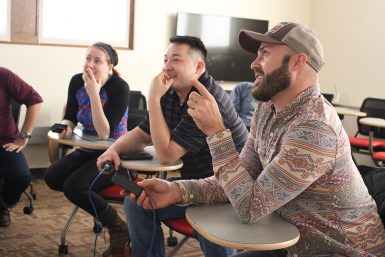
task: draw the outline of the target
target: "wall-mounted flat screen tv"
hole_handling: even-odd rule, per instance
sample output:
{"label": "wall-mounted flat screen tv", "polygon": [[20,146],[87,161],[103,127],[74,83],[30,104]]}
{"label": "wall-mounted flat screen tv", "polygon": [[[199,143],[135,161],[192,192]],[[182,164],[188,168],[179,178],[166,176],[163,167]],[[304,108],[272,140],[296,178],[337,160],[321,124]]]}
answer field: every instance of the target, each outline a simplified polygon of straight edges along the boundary
{"label": "wall-mounted flat screen tv", "polygon": [[216,81],[255,81],[254,75],[250,67],[251,62],[255,59],[256,55],[247,52],[240,47],[238,40],[238,35],[241,29],[245,29],[263,33],[267,32],[268,28],[268,20],[260,20],[222,16],[177,12],[176,35],[186,35],[200,37],[208,51],[208,56],[206,64],[207,69]]}

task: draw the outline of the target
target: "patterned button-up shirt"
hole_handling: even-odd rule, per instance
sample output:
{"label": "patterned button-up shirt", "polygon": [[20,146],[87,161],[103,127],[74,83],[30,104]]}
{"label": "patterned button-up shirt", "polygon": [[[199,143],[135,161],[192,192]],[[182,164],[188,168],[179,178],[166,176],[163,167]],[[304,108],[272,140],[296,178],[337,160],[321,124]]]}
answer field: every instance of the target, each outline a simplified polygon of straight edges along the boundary
{"label": "patterned button-up shirt", "polygon": [[312,86],[301,93],[294,102],[280,112],[276,112],[272,103],[259,103],[254,114],[249,136],[240,156],[233,145],[230,131],[224,131],[208,139],[211,153],[213,157],[214,176],[203,180],[176,182],[182,194],[182,203],[209,203],[230,201],[239,217],[246,223],[251,223],[274,211],[296,226],[300,232],[300,241],[288,250],[288,256],[385,256],[385,234],[384,227],[378,215],[376,205],[369,193],[352,159],[348,137],[334,108],[321,96],[318,86]]}

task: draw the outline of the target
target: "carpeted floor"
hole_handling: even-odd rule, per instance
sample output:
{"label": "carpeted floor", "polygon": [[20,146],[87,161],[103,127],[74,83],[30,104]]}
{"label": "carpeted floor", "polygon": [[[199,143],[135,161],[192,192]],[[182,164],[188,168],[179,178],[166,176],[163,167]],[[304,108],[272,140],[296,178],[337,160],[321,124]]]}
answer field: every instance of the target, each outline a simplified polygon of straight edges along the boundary
{"label": "carpeted floor", "polygon": [[[4,228],[0,228],[0,257],[44,257],[59,256],[58,251],[58,246],[60,242],[60,233],[74,207],[61,193],[50,190],[41,177],[37,176],[33,181],[34,189],[37,193],[37,198],[34,202],[34,210],[32,214],[28,215],[23,213],[23,207],[28,204],[27,198],[24,194],[20,203],[15,208],[11,210],[11,216],[12,222],[10,226]],[[76,257],[82,257],[93,256],[95,234],[92,229],[93,225],[93,218],[81,209],[76,216],[67,236],[68,250],[68,254],[60,256]],[[189,239],[176,256],[195,257],[202,257],[198,242],[193,239]],[[101,233],[98,238],[96,249],[96,256],[101,256],[102,252],[108,247],[108,233]],[[121,217],[124,218],[123,209],[122,205],[115,205]],[[164,228],[165,234],[165,239],[168,235],[168,230]],[[166,253],[173,249],[170,247],[166,247]],[[180,240],[182,236],[175,233]]]}

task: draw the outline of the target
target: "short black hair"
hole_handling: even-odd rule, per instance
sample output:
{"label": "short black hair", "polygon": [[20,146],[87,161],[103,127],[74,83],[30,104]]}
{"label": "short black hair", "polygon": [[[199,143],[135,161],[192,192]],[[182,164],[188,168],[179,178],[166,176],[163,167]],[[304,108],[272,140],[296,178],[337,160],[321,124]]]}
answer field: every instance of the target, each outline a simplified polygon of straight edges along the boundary
{"label": "short black hair", "polygon": [[196,37],[190,36],[174,36],[169,39],[171,43],[181,44],[185,44],[189,45],[192,49],[199,51],[204,59],[204,61],[206,61],[207,55],[207,50],[204,44],[201,39]]}

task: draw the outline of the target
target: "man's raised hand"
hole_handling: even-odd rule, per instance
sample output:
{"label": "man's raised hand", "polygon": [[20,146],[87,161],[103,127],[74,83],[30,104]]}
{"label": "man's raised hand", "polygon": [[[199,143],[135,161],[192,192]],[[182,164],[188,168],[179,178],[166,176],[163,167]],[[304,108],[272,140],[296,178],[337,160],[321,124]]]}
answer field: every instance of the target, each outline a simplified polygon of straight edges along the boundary
{"label": "man's raised hand", "polygon": [[189,108],[187,112],[191,116],[198,127],[200,129],[208,136],[212,136],[221,131],[226,129],[223,123],[222,117],[215,99],[205,87],[197,80],[193,80],[192,83],[199,92],[199,94],[196,92],[192,92],[189,97],[188,104]]}

